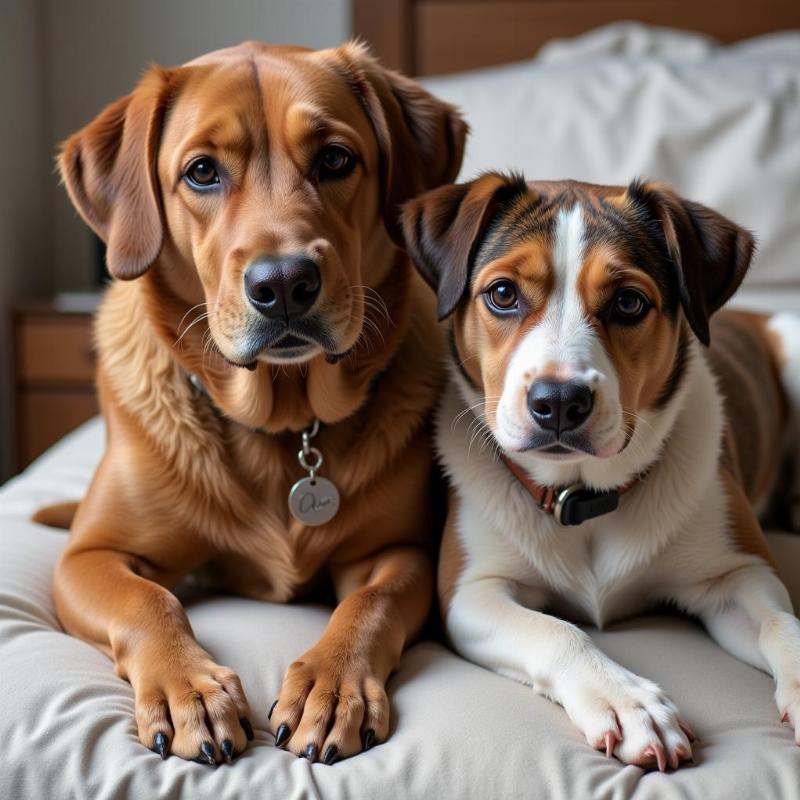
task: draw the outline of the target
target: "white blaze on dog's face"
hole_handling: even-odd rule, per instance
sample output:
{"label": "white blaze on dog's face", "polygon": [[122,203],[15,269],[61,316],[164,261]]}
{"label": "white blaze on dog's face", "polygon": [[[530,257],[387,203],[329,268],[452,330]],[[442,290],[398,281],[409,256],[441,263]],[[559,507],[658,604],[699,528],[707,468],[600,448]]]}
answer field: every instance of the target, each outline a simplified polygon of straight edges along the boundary
{"label": "white blaze on dog's face", "polygon": [[746,268],[753,245],[749,235],[703,207],[683,201],[664,187],[635,183],[628,187],[602,187],[570,182],[531,183],[490,173],[470,184],[440,188],[405,206],[404,223],[410,251],[422,273],[438,289],[440,317],[455,313],[452,334],[454,357],[464,383],[501,447],[508,452],[529,452],[542,459],[567,462],[610,457],[627,448],[645,411],[659,410],[671,400],[684,374],[690,333],[684,317],[699,338],[708,341],[708,315],[727,299]]}

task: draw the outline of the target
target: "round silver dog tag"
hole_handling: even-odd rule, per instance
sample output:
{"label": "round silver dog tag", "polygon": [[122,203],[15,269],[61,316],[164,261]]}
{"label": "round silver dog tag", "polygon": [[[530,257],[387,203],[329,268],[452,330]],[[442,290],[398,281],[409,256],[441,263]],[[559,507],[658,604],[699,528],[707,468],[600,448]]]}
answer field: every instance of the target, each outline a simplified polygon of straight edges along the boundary
{"label": "round silver dog tag", "polygon": [[300,479],[293,485],[289,495],[289,507],[292,514],[299,522],[309,526],[315,526],[322,525],[330,521],[337,513],[340,502],[339,492],[332,482],[323,477],[315,476],[314,478],[308,477]]}

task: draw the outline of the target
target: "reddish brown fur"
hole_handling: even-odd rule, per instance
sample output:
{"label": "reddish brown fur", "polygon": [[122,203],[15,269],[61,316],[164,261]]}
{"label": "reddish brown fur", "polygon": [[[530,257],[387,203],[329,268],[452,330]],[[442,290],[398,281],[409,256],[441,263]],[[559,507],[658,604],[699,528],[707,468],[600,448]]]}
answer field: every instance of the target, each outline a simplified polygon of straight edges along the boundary
{"label": "reddish brown fur", "polygon": [[[167,735],[171,752],[193,759],[207,741],[212,759],[221,760],[225,738],[238,753],[247,745],[240,719],[251,715],[238,676],[213,662],[196,642],[182,606],[169,591],[190,570],[209,563],[231,591],[280,603],[304,594],[324,572],[331,576],[340,602],[321,641],[289,668],[270,725],[273,732],[284,722],[292,730],[288,746],[299,755],[313,744],[320,759],[332,744],[337,758],[358,752],[369,729],[382,741],[390,729],[384,682],[428,613],[432,584],[428,501],[431,455],[426,421],[440,385],[441,345],[430,296],[391,241],[396,203],[439,180],[452,180],[460,164],[465,127],[454,111],[405,78],[382,69],[357,45],[317,53],[248,43],[171,70],[154,69],[132,95],[117,102],[65,143],[59,164],[70,195],[85,219],[108,243],[108,267],[119,279],[108,290],[97,320],[98,386],[109,433],[107,450],[74,520],[72,536],[55,574],[55,600],[64,629],[94,644],[114,659],[118,673],[134,685],[139,738],[151,748],[159,731]],[[253,373],[232,367],[235,341],[247,317],[241,272],[258,254],[302,251],[319,258],[324,290],[319,303],[345,357],[331,364],[321,355],[303,366],[259,364]],[[287,494],[302,473],[297,464],[298,432],[316,417],[325,423],[315,443],[326,456],[323,474],[339,486],[343,505],[332,523],[308,529],[288,516]],[[353,177],[315,192],[305,174],[322,135],[346,140],[361,158]],[[223,198],[192,193],[178,176],[193,155],[212,153],[236,187]],[[212,314],[187,328],[186,311],[205,300]],[[201,395],[186,381],[188,372],[199,374],[212,399]],[[363,283],[386,304],[386,316],[366,301]]]}
{"label": "reddish brown fur", "polygon": [[742,551],[758,556],[775,569],[777,565],[771,553],[765,536],[752,505],[743,488],[740,480],[726,466],[720,465],[720,474],[729,503],[728,514],[731,536],[736,547]]}
{"label": "reddish brown fur", "polygon": [[709,355],[725,404],[727,427],[723,450],[723,466],[736,477],[750,503],[762,506],[768,499],[776,478],[779,461],[774,455],[781,452],[782,442],[788,418],[788,403],[780,379],[780,349],[776,349],[774,338],[766,325],[768,316],[736,311],[725,311],[712,322],[712,345]]}

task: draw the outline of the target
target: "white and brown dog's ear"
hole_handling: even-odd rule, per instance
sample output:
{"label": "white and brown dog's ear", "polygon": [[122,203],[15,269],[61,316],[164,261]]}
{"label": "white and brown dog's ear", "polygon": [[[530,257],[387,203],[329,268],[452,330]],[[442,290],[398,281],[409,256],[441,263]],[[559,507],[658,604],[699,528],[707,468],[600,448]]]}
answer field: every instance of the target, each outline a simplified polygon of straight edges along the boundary
{"label": "white and brown dog's ear", "polygon": [[444,185],[412,200],[403,206],[402,224],[406,247],[419,272],[436,292],[438,300],[438,315],[441,320],[452,314],[467,289],[476,253],[487,227],[494,216],[515,198],[527,192],[527,187],[522,177],[488,173],[469,183]]}
{"label": "white and brown dog's ear", "polygon": [[84,220],[107,245],[107,266],[114,277],[126,280],[136,278],[145,272],[158,256],[163,242],[163,225],[156,165],[158,147],[163,119],[170,92],[172,71],[153,67],[133,92],[106,107],[95,120],[63,143],[58,159],[59,168],[71,200]]}
{"label": "white and brown dog's ear", "polygon": [[455,107],[436,98],[415,81],[401,74],[383,67],[369,53],[365,46],[355,42],[344,45],[335,52],[344,62],[346,76],[369,116],[379,145],[383,212],[387,230],[396,244],[402,244],[399,216],[401,204],[433,187],[454,181],[461,167],[468,127]]}
{"label": "white and brown dog's ear", "polygon": [[628,196],[634,205],[644,209],[648,216],[660,223],[666,242],[667,249],[676,271],[680,300],[689,324],[700,341],[707,346],[710,340],[709,318],[726,303],[740,285],[750,264],[755,245],[753,235],[720,214],[698,203],[681,198],[670,188],[658,183],[645,183],[634,181],[628,188]]}

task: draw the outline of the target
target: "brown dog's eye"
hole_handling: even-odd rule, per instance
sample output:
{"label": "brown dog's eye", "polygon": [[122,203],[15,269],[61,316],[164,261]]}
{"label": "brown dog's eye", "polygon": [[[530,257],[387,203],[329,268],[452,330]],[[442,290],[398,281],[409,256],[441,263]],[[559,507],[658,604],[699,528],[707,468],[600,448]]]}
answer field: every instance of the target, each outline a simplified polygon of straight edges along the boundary
{"label": "brown dog's eye", "polygon": [[188,183],[194,188],[204,189],[220,183],[220,177],[216,166],[212,159],[205,157],[200,157],[191,162],[185,173],[185,177]]}
{"label": "brown dog's eye", "polygon": [[611,314],[615,321],[625,324],[632,324],[638,322],[646,315],[650,308],[650,304],[646,297],[639,291],[632,289],[622,289],[614,298],[611,309]]}
{"label": "brown dog's eye", "polygon": [[340,145],[329,145],[322,150],[319,162],[319,177],[322,179],[334,179],[343,178],[351,173],[355,165],[355,156],[350,150]]}
{"label": "brown dog's eye", "polygon": [[516,287],[511,281],[505,280],[499,280],[492,284],[485,293],[486,301],[490,310],[496,313],[506,313],[514,311],[518,308],[518,296]]}

